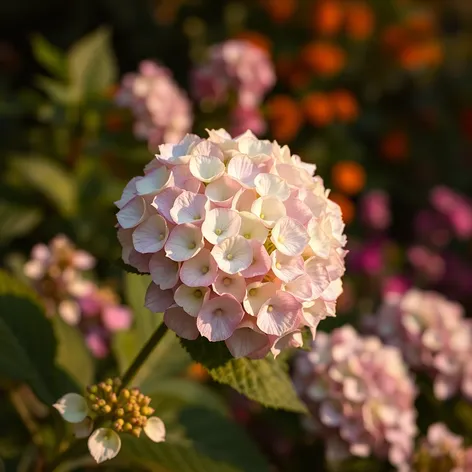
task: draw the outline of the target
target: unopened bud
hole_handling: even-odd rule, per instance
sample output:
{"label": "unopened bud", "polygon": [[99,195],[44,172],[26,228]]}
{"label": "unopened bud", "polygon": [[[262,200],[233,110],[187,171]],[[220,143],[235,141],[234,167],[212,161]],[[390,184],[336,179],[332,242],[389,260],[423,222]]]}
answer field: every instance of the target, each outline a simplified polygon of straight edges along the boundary
{"label": "unopened bud", "polygon": [[117,403],[118,399],[116,393],[112,393],[109,398],[109,401],[113,403]]}
{"label": "unopened bud", "polygon": [[116,415],[116,416],[120,417],[124,416],[125,412],[123,408],[118,408],[115,413]]}
{"label": "unopened bud", "polygon": [[97,403],[99,407],[104,407],[106,405],[106,401],[103,399],[99,399]]}
{"label": "unopened bud", "polygon": [[98,391],[98,389],[96,385],[91,385],[93,386],[88,386],[87,388],[88,392],[92,393],[93,394],[97,393]]}
{"label": "unopened bud", "polygon": [[132,430],[133,428],[133,426],[129,423],[125,423],[123,426],[123,430],[124,432],[128,432]]}
{"label": "unopened bud", "polygon": [[102,412],[106,414],[109,414],[111,411],[111,406],[107,404],[108,405],[103,406],[102,408]]}
{"label": "unopened bud", "polygon": [[138,438],[139,438],[141,433],[142,429],[141,427],[137,427],[133,428],[131,434]]}
{"label": "unopened bud", "polygon": [[92,404],[90,408],[94,411],[95,411],[95,412],[99,410],[99,408],[100,408],[98,404],[94,403],[96,404]]}
{"label": "unopened bud", "polygon": [[104,382],[100,382],[98,385],[98,387],[102,390],[104,390],[106,387],[106,383]]}
{"label": "unopened bud", "polygon": [[138,388],[132,388],[131,390],[131,394],[135,397],[137,397],[140,393]]}
{"label": "unopened bud", "polygon": [[94,394],[90,394],[88,397],[88,398],[91,402],[95,402],[97,400],[97,396]]}
{"label": "unopened bud", "polygon": [[107,379],[106,379],[105,383],[109,386],[113,386],[113,379],[109,378]]}
{"label": "unopened bud", "polygon": [[127,389],[123,389],[120,394],[125,400],[128,400],[130,397],[130,391]]}
{"label": "unopened bud", "polygon": [[116,377],[113,381],[114,385],[117,387],[121,386],[122,383],[120,378],[118,377]]}

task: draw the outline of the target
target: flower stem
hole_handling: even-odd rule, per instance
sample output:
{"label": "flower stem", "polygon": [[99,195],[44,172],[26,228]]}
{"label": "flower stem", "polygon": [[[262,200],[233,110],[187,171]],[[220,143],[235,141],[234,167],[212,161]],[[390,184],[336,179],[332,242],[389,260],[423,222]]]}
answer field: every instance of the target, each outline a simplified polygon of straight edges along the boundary
{"label": "flower stem", "polygon": [[132,363],[128,368],[123,375],[120,389],[126,388],[135,376],[142,365],[147,359],[157,345],[164,336],[168,329],[166,325],[162,322],[154,332],[138,354]]}

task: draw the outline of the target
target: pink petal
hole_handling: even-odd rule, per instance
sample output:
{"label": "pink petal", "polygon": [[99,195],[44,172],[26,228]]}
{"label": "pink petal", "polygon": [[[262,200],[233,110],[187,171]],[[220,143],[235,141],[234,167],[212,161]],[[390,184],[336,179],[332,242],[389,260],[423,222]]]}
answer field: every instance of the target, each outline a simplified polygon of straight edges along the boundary
{"label": "pink petal", "polygon": [[151,205],[163,216],[170,222],[174,222],[170,214],[170,211],[173,206],[176,199],[183,191],[179,188],[175,187],[167,188],[154,197],[153,201]]}
{"label": "pink petal", "polygon": [[168,308],[174,303],[174,299],[172,290],[161,290],[155,283],[151,282],[146,292],[145,299],[145,307],[154,313],[159,313],[164,312]]}
{"label": "pink petal", "polygon": [[164,314],[164,321],[168,328],[172,330],[179,336],[184,339],[193,340],[197,339],[199,336],[199,332],[196,325],[196,319],[187,314],[182,308],[177,306],[172,307],[167,309]]}
{"label": "pink petal", "polygon": [[120,209],[116,216],[119,223],[122,228],[127,229],[132,228],[138,225],[145,218],[146,212],[146,204],[145,200],[141,197],[136,197],[130,201],[124,206]]}
{"label": "pink petal", "polygon": [[269,271],[271,267],[271,259],[265,248],[259,241],[255,240],[251,240],[250,243],[252,247],[253,251],[253,260],[250,266],[246,270],[241,271],[241,275],[246,278],[250,278],[262,275],[266,275]]}
{"label": "pink petal", "polygon": [[163,252],[157,252],[159,253],[153,254],[149,262],[149,269],[152,280],[157,285],[163,290],[173,288],[178,281],[179,275],[179,263],[167,258]]}
{"label": "pink petal", "polygon": [[182,265],[180,272],[180,279],[184,284],[192,287],[205,286],[205,287],[211,285],[216,279],[218,271],[218,267],[215,260],[211,254],[209,249],[203,248],[198,254],[191,259],[184,262]]}
{"label": "pink petal", "polygon": [[132,235],[134,248],[141,253],[154,253],[159,251],[163,248],[168,236],[168,228],[165,219],[161,216],[156,214],[156,215],[151,216],[137,226]]}
{"label": "pink petal", "polygon": [[132,323],[132,314],[129,308],[125,306],[119,305],[114,305],[110,306],[106,306],[102,313],[102,320],[104,325],[108,330],[113,331],[124,330],[129,329]]}
{"label": "pink petal", "polygon": [[251,328],[246,327],[236,329],[232,335],[225,342],[231,354],[236,358],[247,357],[255,354],[260,351],[267,349],[263,357],[268,352],[270,344],[268,336],[263,333],[258,332]]}
{"label": "pink petal", "polygon": [[242,275],[238,274],[234,274],[230,275],[220,271],[213,285],[213,291],[219,295],[228,294],[232,295],[237,301],[242,302],[246,294],[246,284],[245,279]]}

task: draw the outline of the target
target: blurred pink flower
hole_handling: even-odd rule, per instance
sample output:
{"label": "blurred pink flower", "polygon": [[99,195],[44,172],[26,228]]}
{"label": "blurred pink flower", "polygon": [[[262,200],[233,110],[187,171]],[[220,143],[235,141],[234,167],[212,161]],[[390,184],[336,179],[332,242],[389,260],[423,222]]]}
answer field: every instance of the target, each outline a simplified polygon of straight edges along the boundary
{"label": "blurred pink flower", "polygon": [[366,193],[362,198],[360,202],[360,207],[361,219],[367,227],[377,230],[384,230],[388,228],[391,223],[390,200],[389,195],[385,192],[381,190],[373,190]]}
{"label": "blurred pink flower", "polygon": [[407,470],[412,455],[414,438],[416,431],[414,402],[416,394],[415,386],[402,359],[400,351],[394,347],[383,345],[377,337],[360,337],[350,325],[335,330],[330,334],[318,332],[310,352],[299,354],[295,362],[294,375],[294,383],[299,393],[307,404],[313,416],[304,422],[308,430],[324,440],[327,448],[327,457],[329,461],[339,461],[351,455],[365,457],[373,455],[381,459],[387,459],[400,470]]}
{"label": "blurred pink flower", "polygon": [[425,471],[450,472],[470,472],[472,469],[472,448],[465,448],[463,442],[463,437],[453,434],[443,423],[436,423],[431,425],[428,429],[426,438],[422,439],[419,447],[415,455],[414,466],[414,470]]}
{"label": "blurred pink flower", "polygon": [[266,129],[266,122],[258,107],[246,107],[238,106],[231,111],[231,120],[230,131],[232,135],[239,135],[250,129],[255,135],[259,136],[265,133]]}
{"label": "blurred pink flower", "polygon": [[409,248],[407,252],[408,260],[413,267],[430,281],[435,282],[439,281],[443,276],[445,272],[445,262],[441,255],[435,253],[423,246],[414,246]]}
{"label": "blurred pink flower", "polygon": [[415,370],[425,372],[432,378],[436,397],[442,400],[449,398],[459,392],[472,399],[472,370],[469,366],[472,358],[472,321],[465,319],[462,306],[445,298],[439,293],[411,289],[402,296],[387,297],[377,314],[368,319],[369,327],[387,343],[400,349],[407,363]]}
{"label": "blurred pink flower", "polygon": [[144,61],[140,63],[138,73],[128,73],[123,78],[121,88],[117,95],[116,101],[121,106],[130,108],[135,118],[134,129],[135,136],[139,139],[147,140],[151,150],[157,150],[158,146],[164,142],[177,143],[191,129],[193,120],[190,101],[184,91],[180,89],[173,79],[168,69],[151,61]]}
{"label": "blurred pink flower", "polygon": [[199,100],[207,99],[219,103],[227,100],[230,91],[236,92],[238,104],[245,109],[253,109],[261,103],[263,97],[275,83],[275,74],[273,65],[267,53],[249,42],[240,40],[229,40],[210,48],[208,61],[194,70],[193,77],[193,94]]}

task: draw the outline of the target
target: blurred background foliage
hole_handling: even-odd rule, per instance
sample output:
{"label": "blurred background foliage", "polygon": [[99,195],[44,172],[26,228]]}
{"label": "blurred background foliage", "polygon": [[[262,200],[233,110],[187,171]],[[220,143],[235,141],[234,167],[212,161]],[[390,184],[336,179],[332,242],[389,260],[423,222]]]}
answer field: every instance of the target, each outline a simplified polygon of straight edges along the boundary
{"label": "blurred background foliage", "polygon": [[[146,278],[124,274],[118,262],[121,250],[116,240],[114,201],[118,199],[126,182],[151,159],[147,145],[133,137],[131,112],[114,104],[122,75],[137,70],[140,60],[153,59],[169,68],[180,87],[189,91],[192,66],[204,60],[209,46],[230,38],[245,39],[270,53],[278,80],[260,109],[267,126],[264,136],[288,145],[306,161],[314,162],[344,214],[349,243],[348,271],[336,319],[325,320],[322,331],[347,323],[356,324],[360,316],[374,311],[387,291],[410,286],[439,291],[472,310],[472,203],[472,7],[462,0],[373,0],[361,2],[316,0],[134,0],[69,0],[20,0],[0,3],[0,266],[26,282],[23,268],[35,243],[47,243],[58,234],[65,234],[78,247],[96,258],[95,282],[112,288],[133,312],[133,328],[112,334],[110,356],[94,360],[78,329],[56,318],[50,324],[35,302],[15,301],[28,323],[19,323],[7,315],[16,305],[0,296],[0,340],[19,361],[5,386],[2,382],[0,454],[8,470],[44,470],[31,468],[44,449],[51,455],[58,419],[45,413],[22,389],[25,381],[44,404],[113,372],[123,372],[160,319],[142,307]],[[176,337],[169,333],[136,379],[168,426],[169,444],[155,449],[133,441],[124,445],[121,467],[138,471],[137,458],[143,459],[139,466],[146,470],[193,471],[267,471],[324,470],[323,447],[306,436],[296,413],[268,411],[209,379],[207,372],[181,349]],[[469,443],[472,439],[472,407],[464,398],[438,403],[427,381],[417,405],[422,434],[433,420],[446,422]],[[194,100],[194,132],[203,134],[206,127],[228,127],[228,104],[215,108]],[[448,212],[441,211],[432,196],[437,187],[446,187],[462,199]],[[390,466],[369,459],[352,461],[341,470],[390,470]],[[27,402],[43,438],[40,446],[19,402]],[[374,225],[367,198],[380,194],[384,204]],[[25,354],[12,344],[12,333],[32,349]],[[460,214],[451,220],[452,210],[461,208]]]}

